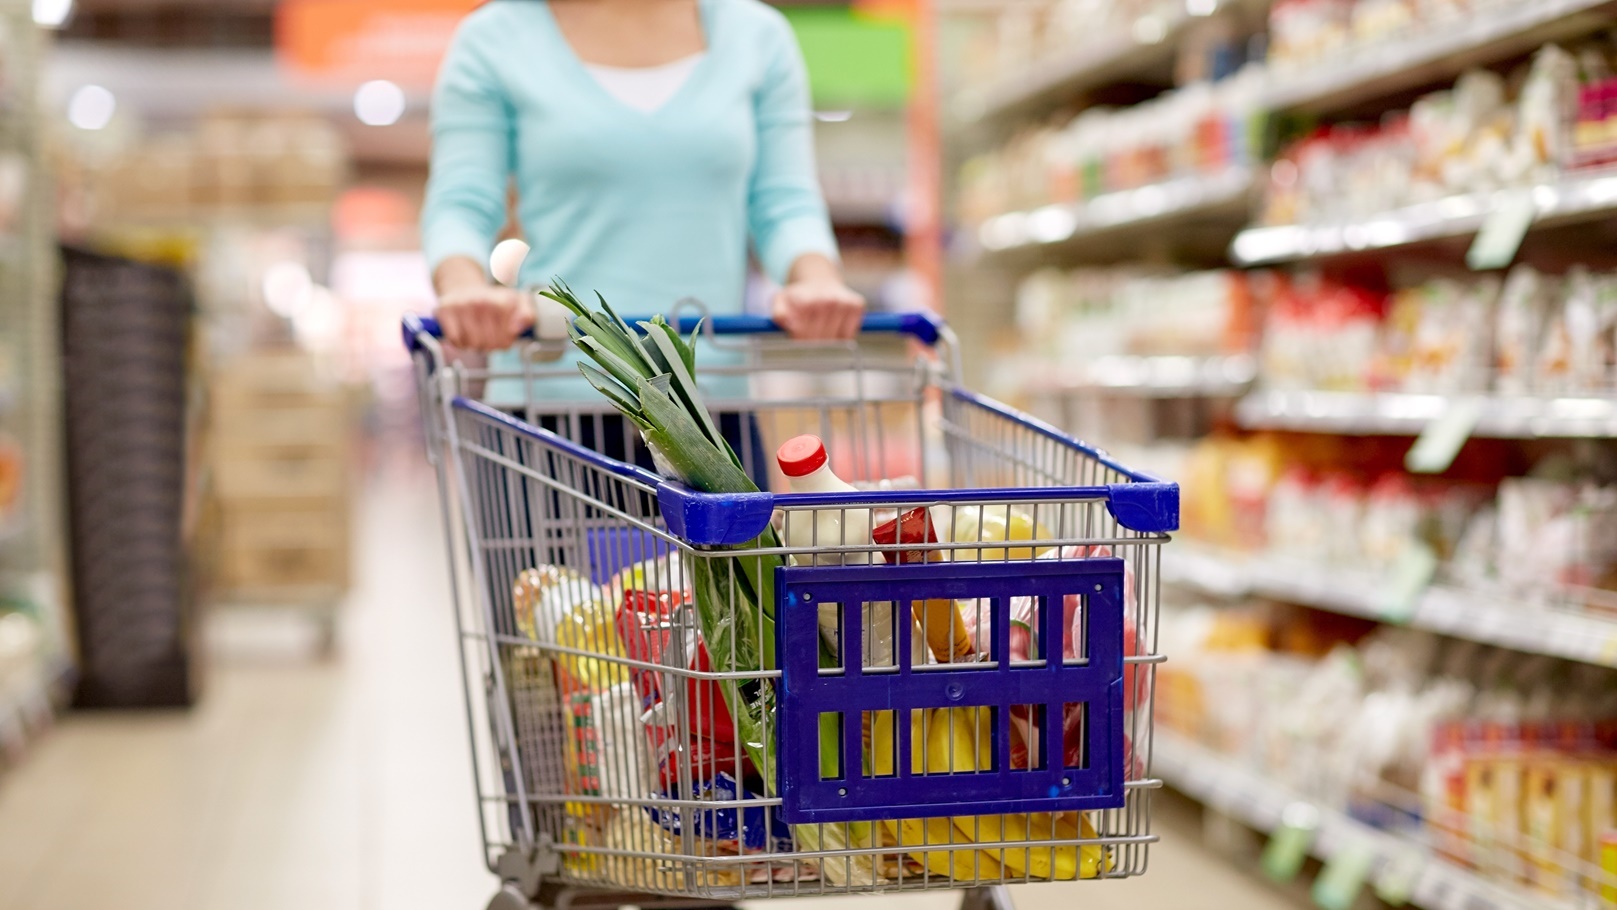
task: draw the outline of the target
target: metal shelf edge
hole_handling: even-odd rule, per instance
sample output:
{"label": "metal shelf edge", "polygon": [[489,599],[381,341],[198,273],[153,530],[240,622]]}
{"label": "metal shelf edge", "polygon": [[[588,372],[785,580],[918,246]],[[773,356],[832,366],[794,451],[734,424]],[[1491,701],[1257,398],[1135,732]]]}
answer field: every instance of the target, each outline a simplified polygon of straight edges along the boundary
{"label": "metal shelf edge", "polygon": [[1470,641],[1606,667],[1617,667],[1617,620],[1561,611],[1545,606],[1524,608],[1519,598],[1439,585],[1430,586],[1420,593],[1408,618],[1390,618],[1374,593],[1384,589],[1386,579],[1373,573],[1338,570],[1294,561],[1223,554],[1180,541],[1163,564],[1164,581],[1189,586],[1215,597],[1261,596],[1346,615],[1399,624]]}
{"label": "metal shelf edge", "polygon": [[976,228],[976,237],[984,252],[995,254],[1054,245],[1155,223],[1211,213],[1246,202],[1256,182],[1256,171],[1248,167],[1234,167],[1217,175],[1182,177],[1134,189],[1105,194],[1077,204],[1054,204],[1023,212],[1010,212],[988,219]]}
{"label": "metal shelf edge", "polygon": [[1233,263],[1246,267],[1279,264],[1371,252],[1475,234],[1502,199],[1514,193],[1531,192],[1535,211],[1533,228],[1569,223],[1617,212],[1617,173],[1605,170],[1584,173],[1572,172],[1559,180],[1525,187],[1449,196],[1350,221],[1313,224],[1248,227],[1236,235],[1229,248]]}
{"label": "metal shelf edge", "polygon": [[1482,416],[1470,435],[1482,438],[1511,439],[1566,438],[1617,439],[1617,397],[1573,396],[1560,397],[1471,394],[1377,393],[1291,390],[1260,390],[1245,397],[1237,406],[1236,421],[1245,428],[1360,435],[1417,435],[1458,401],[1473,401],[1480,405]]}

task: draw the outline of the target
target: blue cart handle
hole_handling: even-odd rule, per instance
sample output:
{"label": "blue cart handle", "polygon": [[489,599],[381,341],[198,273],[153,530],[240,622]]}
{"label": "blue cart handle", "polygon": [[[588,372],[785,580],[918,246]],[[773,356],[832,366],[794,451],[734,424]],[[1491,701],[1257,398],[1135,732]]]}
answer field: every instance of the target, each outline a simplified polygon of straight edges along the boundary
{"label": "blue cart handle", "polygon": [[[937,345],[945,324],[933,312],[871,313],[863,316],[861,333],[907,334],[930,347]],[[783,329],[773,320],[767,317],[750,315],[706,316],[703,332],[710,331],[716,335],[754,335],[783,333]],[[419,350],[421,335],[442,338],[441,326],[435,317],[413,314],[403,316],[402,327],[404,345],[412,354]],[[678,330],[681,334],[692,332],[701,316],[687,315],[678,318]],[[650,317],[624,317],[631,325]],[[531,329],[521,337],[533,338]]]}

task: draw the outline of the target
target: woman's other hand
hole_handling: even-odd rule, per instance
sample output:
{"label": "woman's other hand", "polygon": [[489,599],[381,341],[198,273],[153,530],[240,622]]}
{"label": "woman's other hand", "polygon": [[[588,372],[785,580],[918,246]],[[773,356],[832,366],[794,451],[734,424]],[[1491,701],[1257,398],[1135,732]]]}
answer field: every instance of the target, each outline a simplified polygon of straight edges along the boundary
{"label": "woman's other hand", "polygon": [[846,286],[835,264],[825,257],[812,254],[803,256],[792,266],[790,280],[776,295],[772,304],[772,317],[791,337],[801,340],[838,340],[851,339],[857,336],[867,303],[862,296]]}
{"label": "woman's other hand", "polygon": [[535,312],[528,295],[515,289],[491,284],[480,266],[471,259],[446,260],[439,268],[434,278],[440,294],[436,313],[446,341],[454,347],[475,351],[494,351],[509,348],[534,324]]}

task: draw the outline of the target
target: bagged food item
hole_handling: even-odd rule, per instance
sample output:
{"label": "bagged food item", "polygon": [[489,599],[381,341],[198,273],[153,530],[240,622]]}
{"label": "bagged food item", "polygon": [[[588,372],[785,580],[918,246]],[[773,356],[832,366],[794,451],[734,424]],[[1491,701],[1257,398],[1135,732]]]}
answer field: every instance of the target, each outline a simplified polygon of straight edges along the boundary
{"label": "bagged food item", "polygon": [[[704,869],[687,877],[688,867],[677,860],[683,855],[683,847],[678,840],[645,813],[625,810],[616,814],[606,828],[604,839],[607,847],[625,854],[608,858],[614,866],[614,877],[634,882],[645,890],[683,893],[694,884],[700,887],[737,887],[742,884],[741,873],[728,866]],[[658,858],[645,858],[649,854]]]}
{"label": "bagged food item", "polygon": [[[748,805],[738,811],[734,808],[700,809],[648,806],[645,811],[663,828],[675,836],[683,833],[687,817],[691,823],[691,831],[697,839],[720,849],[736,849],[742,852],[790,853],[793,849],[791,828],[778,819],[778,813],[767,813],[761,805]],[[668,798],[733,802],[740,800],[762,800],[764,796],[741,788],[729,773],[721,772],[708,779],[693,783],[693,795],[682,798],[677,785],[668,787],[663,795]]]}
{"label": "bagged food item", "polygon": [[690,595],[689,585],[685,576],[684,561],[679,552],[661,557],[643,561],[627,567],[615,575],[608,587],[610,603],[622,603],[625,594],[632,591],[657,592],[676,594],[688,599]]}
{"label": "bagged food item", "polygon": [[1534,369],[1542,344],[1545,326],[1547,283],[1537,271],[1522,264],[1511,271],[1502,289],[1497,314],[1495,364],[1497,391],[1506,394],[1524,394],[1531,390]]}
{"label": "bagged food item", "polygon": [[[712,661],[681,594],[628,591],[619,610],[616,625],[625,643],[625,654],[631,660],[712,673]],[[671,729],[683,720],[691,734],[733,744],[735,740],[735,724],[717,681],[638,668],[630,676],[649,725]]]}
{"label": "bagged food item", "polygon": [[569,697],[569,762],[576,775],[575,792],[585,795],[605,796],[621,799],[641,799],[654,790],[650,750],[647,738],[640,733],[642,715],[633,685],[626,681],[601,692],[574,692]]}
{"label": "bagged food item", "polygon": [[[610,611],[603,600],[603,590],[578,574],[560,567],[550,565],[524,570],[513,585],[513,612],[518,631],[539,643],[595,653],[610,658],[623,657]],[[564,688],[606,689],[628,678],[623,666],[609,661],[573,654],[558,654],[558,664],[565,673]]]}

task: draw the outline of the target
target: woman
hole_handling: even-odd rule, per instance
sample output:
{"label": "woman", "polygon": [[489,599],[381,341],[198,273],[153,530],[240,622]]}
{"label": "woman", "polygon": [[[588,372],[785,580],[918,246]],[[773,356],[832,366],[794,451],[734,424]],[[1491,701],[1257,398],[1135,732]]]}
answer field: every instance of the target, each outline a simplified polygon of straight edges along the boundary
{"label": "woman", "polygon": [[474,350],[502,351],[535,321],[533,294],[496,286],[485,271],[494,237],[505,222],[508,180],[515,176],[520,224],[532,250],[520,273],[523,286],[539,286],[558,276],[587,297],[598,290],[621,313],[666,312],[682,298],[696,298],[717,314],[741,312],[750,243],[765,272],[783,287],[772,303],[773,316],[793,336],[808,339],[848,339],[856,333],[865,301],[845,285],[814,169],[809,99],[802,57],[789,26],[779,12],[754,0],[493,0],[462,22],[440,73],[433,106],[434,148],[423,218],[423,241],[440,300],[438,315],[450,343]]}

